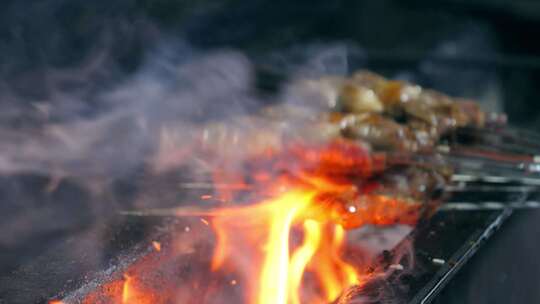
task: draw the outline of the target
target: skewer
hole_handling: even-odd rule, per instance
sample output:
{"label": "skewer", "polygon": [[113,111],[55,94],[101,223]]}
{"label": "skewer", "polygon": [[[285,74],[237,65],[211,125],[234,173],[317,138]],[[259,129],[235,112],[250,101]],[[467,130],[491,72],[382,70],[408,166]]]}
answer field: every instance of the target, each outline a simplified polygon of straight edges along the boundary
{"label": "skewer", "polygon": [[501,202],[490,201],[488,202],[473,203],[469,202],[458,202],[446,203],[439,207],[438,211],[470,211],[493,210],[516,209],[540,209],[540,201],[530,201],[509,203]]}
{"label": "skewer", "polygon": [[532,163],[540,161],[540,156],[523,153],[510,153],[505,151],[494,149],[490,147],[474,145],[468,146],[454,145],[450,146],[446,145],[441,145],[436,148],[438,152],[456,157],[461,157],[482,159],[494,161],[513,163]]}
{"label": "skewer", "polygon": [[[531,174],[524,177],[524,171],[531,171],[523,169],[525,164],[519,164],[499,162],[495,162],[483,159],[457,158],[448,158],[448,161],[456,167],[457,173],[453,174],[451,181],[464,184],[475,182],[491,184],[520,183],[520,186],[536,187],[540,186],[540,175]],[[202,182],[183,182],[178,184],[182,189],[205,190],[246,190],[252,189],[252,185],[241,183],[214,183],[210,181],[204,181]],[[418,155],[399,153],[401,154],[387,154],[387,166],[399,164],[415,164],[423,166],[430,166],[435,160],[433,155]],[[448,189],[453,191],[462,190],[454,187]]]}
{"label": "skewer", "polygon": [[460,174],[455,174],[451,177],[453,182],[482,182],[496,184],[503,184],[515,182],[515,183],[519,183],[523,185],[534,186],[540,186],[540,178],[534,178],[519,176],[511,176],[489,175],[482,175]]}
{"label": "skewer", "polygon": [[[540,164],[534,162],[534,157],[530,157],[526,159],[519,159],[524,155],[510,155],[505,153],[495,152],[487,154],[483,151],[472,148],[463,149],[447,146],[440,146],[437,150],[442,151],[444,159],[455,168],[456,174],[452,177],[452,181],[459,182],[476,182],[499,183],[517,182],[522,184],[535,186],[540,185]],[[428,162],[429,158],[422,157]]]}
{"label": "skewer", "polygon": [[459,143],[463,143],[469,146],[475,146],[480,147],[483,149],[489,149],[514,153],[535,155],[540,152],[540,136],[528,134],[526,135],[520,133],[502,128],[495,129],[491,128],[463,128],[456,131],[456,136],[452,138]]}
{"label": "skewer", "polygon": [[487,127],[483,128],[469,127],[462,128],[458,130],[458,134],[475,136],[476,139],[490,138],[493,139],[504,140],[501,142],[505,142],[508,140],[518,143],[522,143],[528,145],[536,147],[540,147],[540,136],[533,132],[527,130],[519,129],[507,125],[503,126]]}
{"label": "skewer", "polygon": [[438,154],[434,152],[421,152],[417,153],[407,152],[389,153],[385,155],[387,164],[392,165],[429,164],[444,161],[454,165],[459,168],[470,168],[477,169],[485,167],[493,169],[512,170],[519,173],[540,171],[538,169],[539,165],[533,163],[533,158],[523,155],[512,155],[498,152],[494,153],[486,154],[485,151],[472,149],[464,150],[457,150],[448,146],[439,146],[435,149],[443,154]]}
{"label": "skewer", "polygon": [[536,192],[540,192],[540,187],[532,186],[526,186],[520,185],[516,186],[500,185],[468,185],[465,183],[461,183],[457,185],[446,186],[445,191],[454,193],[469,192],[495,192],[502,193],[500,192],[511,193],[528,193],[536,191]]}
{"label": "skewer", "polygon": [[498,134],[502,134],[509,137],[525,139],[529,139],[529,141],[536,143],[540,146],[540,135],[534,132],[532,132],[528,130],[521,129],[506,125],[502,128],[488,128],[488,130],[492,130],[493,132],[497,132]]}
{"label": "skewer", "polygon": [[[531,145],[540,147],[540,137],[531,136],[532,142],[521,140],[514,137],[522,134],[512,129],[502,135],[493,130],[473,129],[467,129],[462,132],[469,132],[474,135],[489,135],[493,140],[490,145],[465,147],[461,146],[440,146],[438,150],[445,152],[443,158],[455,166],[458,172],[452,176],[452,181],[461,183],[461,186],[450,186],[445,189],[454,193],[468,191],[528,192],[540,187],[540,176],[524,176],[524,172],[538,172],[539,166],[535,163],[540,157],[523,154],[509,154],[502,150],[502,146],[496,141],[509,138],[518,143],[517,148],[530,148]],[[385,155],[387,165],[406,164],[430,165],[440,160],[435,153],[418,154],[406,153],[389,153]],[[205,182],[185,182],[178,185],[186,189],[220,189],[243,190],[250,189],[251,185],[243,184],[233,184]],[[477,203],[472,205],[465,203],[450,203],[443,206],[443,210],[463,210],[468,208],[507,208],[508,205],[497,206],[488,202],[484,203],[479,207]],[[170,216],[175,214],[175,209],[162,210],[124,211],[120,214],[135,216]],[[467,184],[473,182],[488,183],[474,188],[467,188]],[[535,204],[519,205],[515,204],[516,208],[529,207]],[[518,186],[503,185],[508,183],[518,183]],[[488,151],[481,147],[494,148]]]}

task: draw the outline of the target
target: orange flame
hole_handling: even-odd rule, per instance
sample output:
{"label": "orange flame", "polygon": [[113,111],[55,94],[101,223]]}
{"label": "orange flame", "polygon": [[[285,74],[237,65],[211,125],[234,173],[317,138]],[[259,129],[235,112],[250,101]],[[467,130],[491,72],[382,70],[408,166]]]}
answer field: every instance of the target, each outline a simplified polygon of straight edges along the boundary
{"label": "orange flame", "polygon": [[161,251],[161,243],[156,241],[152,241],[152,245],[155,250],[157,251]]}
{"label": "orange flame", "polygon": [[[372,157],[361,147],[350,142],[340,141],[317,147],[293,146],[279,153],[268,153],[255,161],[249,172],[259,185],[252,188],[271,198],[259,203],[245,206],[216,209],[212,213],[212,224],[218,240],[212,263],[213,271],[229,267],[241,273],[247,286],[246,301],[252,304],[279,304],[328,303],[334,301],[350,286],[361,284],[365,278],[343,256],[345,237],[345,228],[353,228],[368,224],[392,224],[398,221],[413,223],[416,218],[418,205],[394,198],[362,192],[358,180],[364,180],[382,168],[384,159]],[[301,244],[295,244],[291,240],[294,233],[304,235]],[[308,290],[306,282],[309,278],[316,282],[314,290]],[[371,190],[373,184],[365,183]],[[234,182],[246,183],[241,179]]]}
{"label": "orange flame", "polygon": [[[301,286],[305,271],[311,272],[317,277],[324,295],[311,296],[310,303],[327,303],[336,299],[347,287],[359,283],[360,278],[353,266],[344,261],[341,256],[341,247],[344,241],[344,228],[337,224],[315,220],[309,217],[317,212],[314,192],[293,190],[285,193],[275,199],[251,206],[219,210],[212,222],[218,236],[218,242],[213,260],[213,269],[216,270],[224,266],[226,262],[232,263],[234,269],[242,269],[249,285],[248,303],[257,304],[301,304]],[[292,229],[295,225],[304,235],[302,244],[293,249],[289,246]],[[243,254],[242,247],[252,249],[247,259],[255,262],[246,267],[238,264],[239,249]]]}
{"label": "orange flame", "polygon": [[137,287],[137,282],[135,277],[130,275],[124,274],[124,281],[123,285],[122,290],[121,304],[151,304],[155,303],[155,299],[151,292],[146,292],[140,288]]}
{"label": "orange flame", "polygon": [[[346,142],[341,142],[319,147],[295,147],[279,153],[268,152],[259,159],[246,161],[250,182],[238,173],[221,172],[213,175],[225,179],[215,180],[216,185],[247,185],[233,191],[227,186],[225,192],[217,191],[216,197],[234,200],[249,192],[248,198],[255,199],[255,203],[245,204],[245,200],[239,199],[237,204],[230,204],[213,209],[182,208],[177,210],[177,216],[197,216],[202,227],[211,225],[216,236],[214,251],[209,267],[216,277],[227,276],[224,280],[212,281],[204,273],[200,277],[204,282],[187,282],[185,286],[178,286],[178,293],[187,294],[190,299],[197,289],[198,298],[187,303],[206,303],[206,294],[199,287],[206,284],[211,298],[215,288],[232,288],[243,291],[244,301],[250,304],[271,304],[330,303],[336,300],[351,286],[363,284],[369,277],[359,271],[359,266],[348,260],[345,254],[346,230],[368,224],[384,225],[398,223],[413,224],[418,216],[419,204],[374,192],[377,186],[366,180],[382,167],[384,160],[371,157],[363,149]],[[142,265],[137,275],[125,275],[120,292],[113,282],[108,289],[116,291],[113,302],[123,304],[170,303],[174,296],[170,297],[171,290],[164,291],[154,290],[156,284],[141,281],[146,271],[159,267]],[[154,241],[154,253],[163,255],[167,248]],[[90,295],[83,303],[96,303]],[[156,263],[164,261],[158,259],[150,259]],[[192,229],[186,226],[186,233]],[[181,302],[187,302],[185,296]]]}
{"label": "orange flame", "polygon": [[132,286],[131,286],[133,278],[130,276],[126,275],[124,275],[124,279],[125,279],[122,291],[122,304],[127,304],[131,301],[133,297],[131,289],[132,289]]}

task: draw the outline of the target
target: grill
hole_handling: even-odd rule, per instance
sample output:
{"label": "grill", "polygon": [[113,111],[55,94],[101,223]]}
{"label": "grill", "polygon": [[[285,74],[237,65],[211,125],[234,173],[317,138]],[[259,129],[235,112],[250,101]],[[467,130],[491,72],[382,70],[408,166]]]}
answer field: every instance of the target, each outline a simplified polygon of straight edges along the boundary
{"label": "grill", "polygon": [[[536,94],[534,87],[540,65],[540,57],[534,52],[538,45],[530,40],[538,31],[538,6],[520,1],[492,4],[485,1],[444,1],[436,4],[418,0],[411,4],[413,9],[393,1],[382,1],[386,5],[364,4],[354,1],[319,2],[305,6],[294,4],[257,2],[263,6],[228,3],[222,7],[184,7],[167,0],[161,9],[142,2],[150,17],[165,22],[158,27],[182,27],[182,31],[197,47],[208,48],[233,45],[255,57],[263,50],[299,45],[303,56],[306,41],[351,39],[363,47],[354,49],[359,58],[348,58],[347,65],[366,67],[385,74],[413,80],[452,94],[480,97],[486,101],[490,96],[477,96],[493,89],[496,99],[513,101],[505,109],[516,124],[524,126],[534,119],[533,107]],[[537,154],[540,149],[540,135],[533,132],[510,128],[488,130],[463,129],[448,137],[439,148],[445,159],[457,168],[453,178],[454,184],[446,189],[452,195],[434,216],[411,230],[390,231],[400,236],[399,240],[382,249],[370,267],[371,272],[383,271],[391,275],[373,281],[360,289],[351,288],[338,303],[428,303],[436,301],[443,290],[453,292],[456,285],[443,289],[479,249],[509,220],[523,220],[515,214],[540,208],[540,167]],[[151,264],[166,255],[173,242],[172,234],[193,233],[194,229],[205,229],[204,223],[165,216],[135,216],[123,214],[110,214],[96,224],[89,218],[94,214],[106,214],[107,210],[78,209],[84,200],[102,200],[126,211],[134,207],[122,201],[130,201],[135,184],[130,180],[122,180],[114,184],[113,197],[94,197],[75,183],[62,181],[57,195],[44,199],[29,193],[31,207],[38,210],[28,222],[42,223],[35,218],[63,218],[48,213],[47,203],[75,201],[74,207],[54,206],[72,216],[79,223],[62,222],[36,236],[31,235],[26,245],[11,252],[0,245],[0,253],[6,256],[0,277],[0,303],[46,303],[55,299],[78,303],[87,295],[104,288],[120,288],[107,283],[125,279],[124,272],[144,261]],[[15,62],[19,53],[37,62],[48,56],[56,63],[83,57],[81,48],[94,43],[95,27],[75,27],[65,34],[79,37],[75,41],[51,38],[51,43],[28,37],[28,33],[44,31],[45,37],[68,24],[71,17],[93,5],[74,5],[46,18],[52,27],[28,22],[21,25],[23,45],[45,45],[39,54],[26,54],[17,43],[0,47],[1,53]],[[156,40],[154,30],[141,23],[132,30],[143,35],[120,33],[120,47],[114,44],[113,57],[119,58],[121,68],[129,70],[141,60],[140,47]],[[37,176],[25,174],[0,178],[0,199],[10,200],[12,194],[2,186],[24,184],[31,192],[56,186],[54,181],[38,172]],[[163,285],[179,283],[178,278],[197,275],[190,264],[180,260],[170,260],[159,268]],[[277,61],[262,69],[259,86],[264,90],[272,90],[286,78]],[[359,243],[384,238],[386,233],[367,229],[356,236]],[[39,93],[32,86],[34,75],[23,75],[20,87],[30,95]],[[43,7],[33,6],[28,18],[38,20]],[[479,79],[491,82],[488,88],[476,89]],[[210,248],[198,248],[202,256],[211,257]],[[103,21],[90,13],[88,19],[98,25]],[[12,69],[0,71],[2,76],[11,79]],[[5,13],[16,15],[17,5],[12,5]],[[11,218],[12,207],[7,207],[6,220]],[[93,110],[83,109],[84,115],[94,115]],[[460,41],[461,37],[473,37],[472,41]],[[415,161],[426,162],[428,158],[420,156]],[[11,34],[3,31],[0,36],[9,38]],[[125,9],[119,4],[120,10],[132,12],[132,7]],[[5,15],[7,22],[19,23]],[[152,241],[159,242],[160,251]],[[18,237],[19,229],[12,233]]]}
{"label": "grill", "polygon": [[[340,298],[339,303],[431,303],[459,270],[476,252],[504,223],[516,209],[539,208],[540,204],[537,200],[540,194],[540,184],[534,155],[530,153],[536,144],[534,133],[518,139],[522,131],[509,128],[498,132],[485,131],[480,138],[475,130],[461,130],[446,140],[446,145],[441,148],[445,156],[456,168],[453,178],[454,183],[445,190],[451,193],[451,198],[440,207],[434,216],[418,225],[411,231],[407,230],[398,232],[402,241],[390,243],[390,247],[380,248],[380,254],[373,262],[370,271],[384,270],[389,276],[370,281],[367,285],[349,290]],[[103,241],[107,255],[101,258],[103,264],[88,271],[81,271],[88,262],[95,259],[96,250],[87,250],[77,244],[78,255],[68,260],[58,252],[72,252],[75,246],[72,239],[62,243],[52,250],[19,268],[11,275],[0,280],[0,294],[5,303],[46,303],[52,299],[62,299],[66,303],[79,303],[90,294],[110,287],[110,282],[121,280],[127,269],[146,267],[152,270],[147,275],[158,284],[181,284],[181,278],[197,275],[190,262],[194,259],[211,257],[211,248],[198,248],[198,253],[170,259],[166,249],[172,247],[172,236],[184,233],[202,233],[206,226],[197,220],[183,219],[165,216],[137,216],[117,214],[113,216]],[[381,231],[368,229],[357,237],[360,243],[373,238],[381,238]],[[491,150],[488,158],[470,153]],[[514,140],[514,146],[501,145],[498,140]],[[462,143],[468,143],[466,153],[456,148]],[[151,244],[149,240],[159,243],[159,251]]]}

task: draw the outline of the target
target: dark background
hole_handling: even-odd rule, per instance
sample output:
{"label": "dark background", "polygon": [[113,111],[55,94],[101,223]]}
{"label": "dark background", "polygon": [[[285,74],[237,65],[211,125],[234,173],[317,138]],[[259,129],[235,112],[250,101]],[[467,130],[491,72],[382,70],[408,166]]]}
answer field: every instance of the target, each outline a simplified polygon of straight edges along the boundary
{"label": "dark background", "polygon": [[[84,61],[88,56],[105,48],[111,54],[107,76],[95,83],[97,87],[106,86],[106,79],[118,78],[135,72],[151,49],[165,39],[185,41],[198,49],[231,48],[241,50],[265,66],[264,55],[338,43],[348,45],[359,54],[361,66],[394,77],[406,78],[451,94],[477,98],[488,108],[507,112],[511,124],[538,131],[540,127],[540,109],[537,105],[537,86],[540,74],[540,2],[500,0],[380,1],[259,0],[243,1],[229,0],[174,1],[170,0],[110,1],[4,1],[0,15],[0,82],[22,96],[37,99],[50,93],[44,83],[46,68],[68,68]],[[444,291],[436,303],[538,303],[540,299],[540,246],[537,241],[540,231],[540,213],[535,211],[519,211],[465,267]],[[56,231],[26,236],[14,250],[5,243],[0,244],[0,251],[5,251],[2,270],[9,271],[18,264],[39,254],[51,240],[64,237],[77,223]],[[2,198],[7,198],[14,192],[7,186],[2,186]],[[69,189],[59,195],[76,196],[78,191]],[[1,210],[6,214],[14,210],[4,206]],[[69,213],[85,212],[80,210],[63,211]]]}

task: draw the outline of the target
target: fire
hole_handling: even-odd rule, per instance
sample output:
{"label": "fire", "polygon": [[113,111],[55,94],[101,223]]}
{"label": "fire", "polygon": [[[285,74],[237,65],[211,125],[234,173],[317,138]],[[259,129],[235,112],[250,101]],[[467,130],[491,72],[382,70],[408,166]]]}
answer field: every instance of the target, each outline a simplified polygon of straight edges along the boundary
{"label": "fire", "polygon": [[[316,276],[324,294],[311,299],[309,303],[327,303],[333,301],[348,287],[359,283],[359,276],[353,266],[344,261],[340,255],[340,250],[344,240],[344,229],[338,224],[317,221],[311,218],[316,212],[316,193],[307,191],[291,190],[274,199],[250,206],[220,210],[214,217],[212,224],[218,236],[218,241],[213,260],[213,269],[217,270],[225,266],[226,261],[232,263],[232,268],[244,271],[245,282],[249,283],[247,301],[254,304],[301,304],[301,286],[305,272],[311,272]],[[242,248],[252,248],[251,256],[245,257],[251,261],[250,266],[238,265],[237,256]],[[290,240],[294,227],[298,234],[303,234],[303,243],[291,249]]]}
{"label": "fire", "polygon": [[[289,302],[291,295],[287,287],[287,283],[290,269],[289,252],[289,236],[292,224],[296,216],[307,203],[310,199],[310,195],[306,195],[290,193],[270,204],[276,204],[274,210],[269,210],[271,218],[270,223],[270,232],[267,240],[262,249],[265,255],[263,259],[262,270],[260,274],[260,282],[256,293],[257,301],[254,303],[267,304],[273,303],[278,304],[285,304]],[[293,207],[286,208],[292,203]],[[285,210],[278,210],[283,207]]]}
{"label": "fire", "polygon": [[125,279],[122,291],[122,304],[126,304],[132,301],[133,296],[132,287],[132,282],[133,278],[131,276],[125,275],[124,274],[124,279]]}
{"label": "fire", "polygon": [[[383,155],[373,155],[357,144],[345,141],[337,141],[317,146],[294,145],[278,152],[269,151],[259,158],[247,162],[248,172],[255,183],[249,188],[251,192],[257,193],[256,197],[269,197],[259,202],[239,206],[218,208],[206,214],[210,217],[212,226],[217,236],[217,244],[212,262],[212,270],[239,271],[247,290],[245,301],[251,304],[276,304],[331,303],[340,297],[349,287],[365,283],[369,276],[361,272],[359,267],[345,257],[346,230],[369,224],[386,225],[397,223],[414,224],[418,218],[420,203],[385,195],[376,191],[380,186],[370,178],[383,171],[385,159]],[[233,180],[233,184],[247,184],[246,179]],[[186,215],[179,209],[178,215]]]}
{"label": "fire", "polygon": [[[346,230],[369,224],[414,223],[418,215],[418,204],[374,192],[378,185],[369,179],[382,167],[384,159],[370,155],[363,148],[347,142],[339,142],[315,147],[295,146],[280,152],[270,151],[262,156],[244,161],[245,172],[232,174],[221,172],[212,175],[221,177],[214,181],[217,186],[213,197],[234,201],[209,209],[199,209],[195,207],[177,208],[176,216],[191,217],[206,230],[211,228],[216,238],[212,257],[208,262],[208,274],[197,274],[190,280],[203,280],[183,282],[187,286],[177,286],[175,295],[171,295],[171,283],[147,284],[140,280],[149,271],[157,271],[158,278],[173,258],[151,258],[153,265],[140,264],[138,273],[125,275],[121,289],[121,296],[112,302],[121,304],[170,303],[181,299],[181,303],[205,303],[216,294],[216,289],[233,288],[242,292],[242,302],[252,304],[273,304],[330,303],[336,301],[350,287],[364,284],[369,278],[351,258],[346,255]],[[169,249],[154,241],[154,254],[168,256]],[[227,185],[246,185],[232,191]],[[170,286],[161,291],[155,286],[161,284]],[[191,232],[190,226],[184,226],[184,232]],[[89,296],[84,303],[94,303]],[[112,282],[110,290],[118,290]],[[190,300],[196,292],[198,298]],[[183,250],[190,254],[194,250]],[[190,245],[182,243],[182,248]],[[203,195],[202,200],[209,198]]]}
{"label": "fire", "polygon": [[296,304],[300,303],[298,291],[300,288],[304,270],[315,253],[320,242],[321,235],[320,226],[316,221],[310,220],[304,221],[304,228],[305,234],[304,241],[300,248],[292,255],[290,262],[290,273],[287,284],[289,293],[291,293],[291,303]]}
{"label": "fire", "polygon": [[125,274],[124,275],[124,281],[122,289],[121,304],[151,304],[155,303],[154,297],[151,292],[146,292],[137,287],[137,281],[135,277]]}

